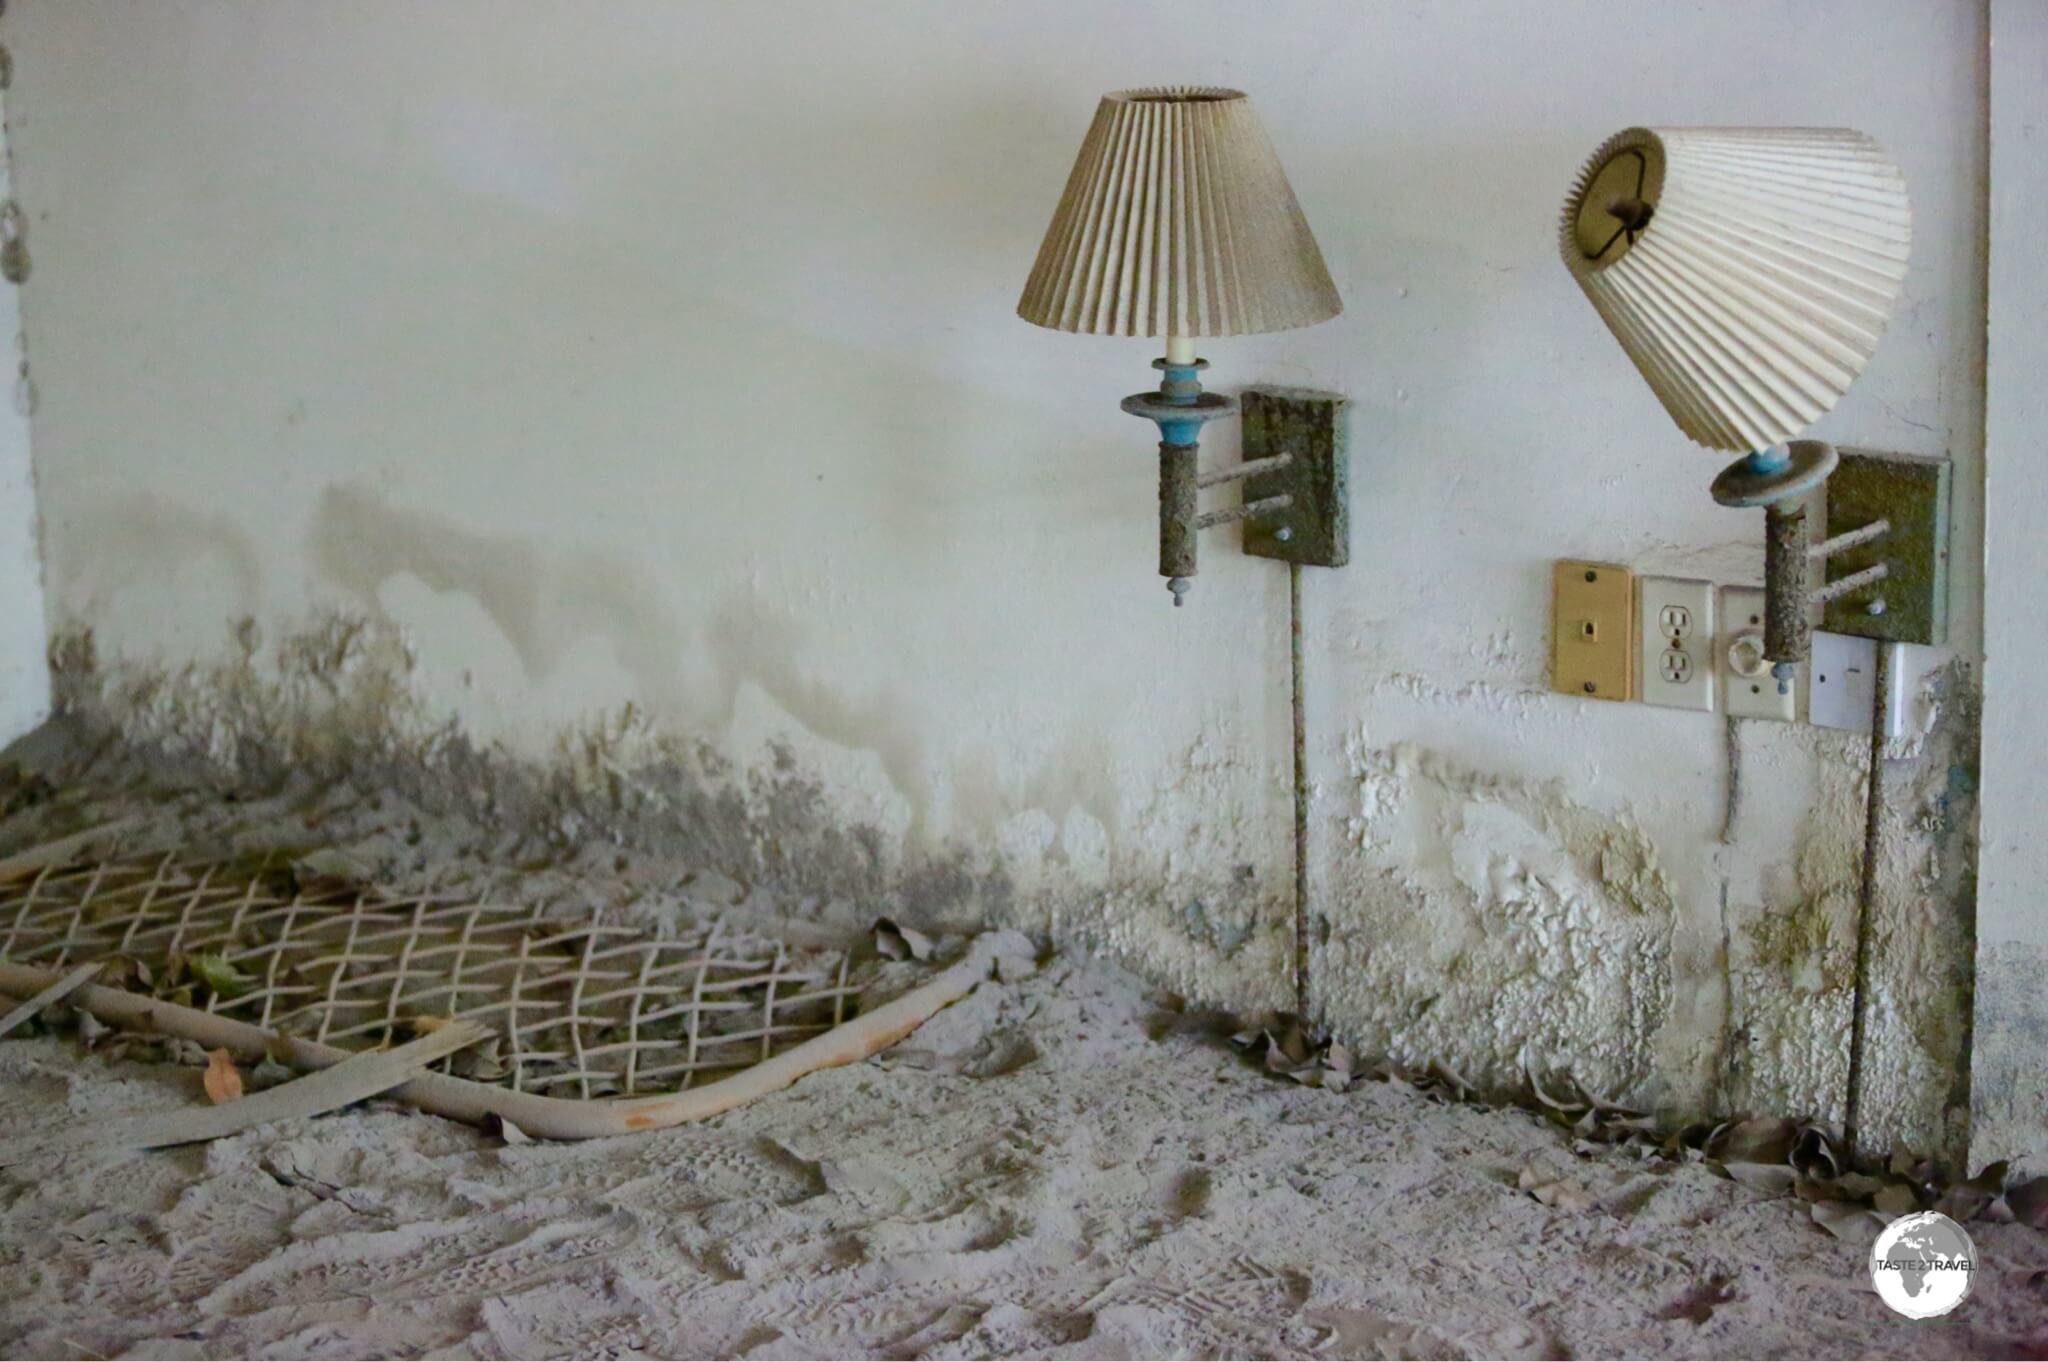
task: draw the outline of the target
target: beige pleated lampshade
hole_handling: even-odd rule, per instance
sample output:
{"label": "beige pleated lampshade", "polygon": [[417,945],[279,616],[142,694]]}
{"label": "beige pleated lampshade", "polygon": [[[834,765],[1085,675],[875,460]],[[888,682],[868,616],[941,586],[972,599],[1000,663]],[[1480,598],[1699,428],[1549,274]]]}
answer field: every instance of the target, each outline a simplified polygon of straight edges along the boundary
{"label": "beige pleated lampshade", "polygon": [[1758,450],[1793,437],[1828,411],[1868,363],[1902,288],[1910,250],[1910,211],[1902,174],[1871,138],[1853,130],[1813,128],[1631,128],[1612,137],[1589,159],[1565,205],[1559,239],[1564,260],[1593,304],[1681,429],[1699,444],[1732,451]]}
{"label": "beige pleated lampshade", "polygon": [[1250,101],[1242,92],[1199,86],[1118,91],[1102,98],[1018,305],[1018,315],[1035,324],[1071,332],[1137,337],[1211,337],[1279,331],[1327,320],[1342,307],[1311,231]]}

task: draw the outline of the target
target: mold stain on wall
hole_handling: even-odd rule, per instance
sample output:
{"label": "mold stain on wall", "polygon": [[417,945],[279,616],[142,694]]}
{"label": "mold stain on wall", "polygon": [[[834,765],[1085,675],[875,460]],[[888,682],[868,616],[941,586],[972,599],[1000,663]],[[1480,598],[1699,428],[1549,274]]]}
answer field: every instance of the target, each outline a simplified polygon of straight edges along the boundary
{"label": "mold stain on wall", "polygon": [[[237,620],[218,656],[177,666],[100,657],[89,627],[61,631],[50,649],[59,715],[94,739],[117,739],[177,775],[240,788],[276,788],[292,777],[356,781],[566,848],[594,840],[645,849],[768,891],[787,905],[849,916],[897,915],[930,926],[1016,925],[1111,954],[1197,1001],[1241,1007],[1280,1007],[1291,995],[1292,891],[1243,850],[1251,835],[1241,821],[1210,816],[1247,777],[1241,762],[1205,738],[1183,754],[1179,778],[1152,793],[1130,819],[1095,818],[1084,800],[1008,811],[990,838],[977,826],[914,839],[904,825],[860,818],[874,792],[847,786],[828,759],[834,744],[816,734],[768,738],[756,761],[741,762],[709,737],[684,734],[630,703],[568,728],[538,758],[472,737],[418,685],[418,645],[386,614],[330,610],[268,644],[254,618]],[[1073,772],[1026,780],[1022,791],[1060,796],[1073,790]],[[536,620],[515,589],[496,599],[515,619]],[[977,796],[986,819],[1007,796],[984,779]],[[424,563],[439,581],[461,581],[446,559]]]}
{"label": "mold stain on wall", "polygon": [[1560,782],[1525,782],[1463,765],[1408,742],[1377,748],[1362,731],[1346,746],[1352,787],[1338,902],[1320,906],[1311,930],[1315,1011],[1339,1032],[1367,1050],[1414,1062],[1446,1061],[1483,1089],[1504,1090],[1561,1070],[1601,1097],[1642,1099],[1656,1094],[1656,1044],[1669,1008],[1675,899],[1654,848],[1626,812],[1606,814],[1574,801]]}
{"label": "mold stain on wall", "polygon": [[[1721,855],[1726,897],[1728,1013],[1724,1068],[1718,1086],[1719,1105],[1729,1110],[1765,1110],[1841,1121],[1847,1083],[1862,857],[1867,739],[1761,721],[1740,721],[1731,755],[1734,777],[1745,791]],[[1787,847],[1784,861],[1773,860],[1765,849],[1776,839]],[[1766,826],[1790,815],[1789,830]]]}
{"label": "mold stain on wall", "polygon": [[[1744,785],[1787,779],[1795,769],[1811,773],[1802,797],[1780,803],[1801,809],[1789,863],[1762,866],[1748,897],[1738,888],[1729,911],[1730,1028],[1717,1105],[1723,1110],[1777,1110],[1841,1124],[1849,1117],[1852,1026],[1860,998],[1865,1027],[1858,1069],[1857,1137],[1863,1147],[1880,1151],[1900,1144],[1955,1160],[1968,1145],[1968,1084],[1973,952],[1978,687],[1970,664],[1954,658],[1920,682],[1914,731],[1887,744],[1882,756],[1875,842],[1865,840],[1870,757],[1867,737],[1766,724],[1746,725]],[[1759,815],[1748,812],[1723,863],[1736,865]],[[1867,944],[1863,978],[1857,977],[1859,932]]]}
{"label": "mold stain on wall", "polygon": [[[692,629],[633,590],[638,566],[619,554],[569,551],[393,505],[367,483],[339,483],[318,498],[306,550],[315,576],[340,604],[266,636],[257,622],[265,593],[249,537],[226,517],[137,497],[106,503],[67,542],[113,546],[93,562],[66,562],[55,663],[63,714],[179,765],[237,782],[277,783],[294,771],[373,782],[561,844],[617,842],[655,850],[811,907],[948,925],[1012,924],[1121,959],[1192,999],[1237,1008],[1284,1008],[1294,1000],[1291,849],[1281,813],[1292,801],[1286,770],[1218,714],[1154,776],[1120,769],[1099,732],[1077,725],[1021,771],[994,729],[942,751],[916,707],[883,688],[863,692],[807,668],[804,631],[794,618],[741,593]],[[1348,812],[1309,925],[1313,1013],[1351,1043],[1411,1063],[1443,1062],[1486,1090],[1565,1072],[1590,1090],[1679,1112],[1761,1110],[1842,1119],[1856,973],[1866,755],[1861,739],[1794,726],[1752,723],[1737,743],[1751,795],[1720,857],[1725,903],[1691,905],[1629,802],[1596,808],[1562,780],[1505,776],[1411,742],[1373,743],[1361,729],[1346,746]],[[1952,1150],[1963,1137],[1975,755],[1973,677],[1957,663],[1922,688],[1923,734],[1888,753],[1866,998],[1865,1124],[1872,1137]],[[238,609],[220,645],[199,644],[190,663],[96,656],[92,625],[157,607],[166,582]],[[483,698],[531,696],[595,653],[616,660],[627,700],[548,732],[514,707],[492,732]],[[1397,670],[1373,691],[1522,728],[1561,723],[1552,698],[1523,686],[1477,682],[1452,690]],[[1796,824],[1781,845],[1761,825],[1789,809]],[[1756,796],[1795,778],[1802,788],[1767,807]],[[506,671],[473,675],[493,655]]]}
{"label": "mold stain on wall", "polygon": [[2041,986],[2048,974],[2048,946],[2022,941],[2002,941],[1989,945],[1978,958],[1974,987],[1974,1047],[1972,1051],[1972,1127],[1970,1149],[1974,1160],[2026,1159],[2030,1166],[2039,1163],[2048,1151],[2042,1132],[2048,1128],[2048,1067],[2041,1062],[2048,1049],[2048,990]]}
{"label": "mold stain on wall", "polygon": [[1885,753],[1875,871],[1866,925],[1868,956],[1864,999],[1866,1035],[1860,1074],[1859,1139],[1877,1149],[1902,1141],[1957,1157],[1969,1143],[1971,1047],[1975,998],[1978,801],[1982,690],[1975,666],[1958,657],[1922,680],[1914,706],[1925,726],[1907,740],[1891,744]]}

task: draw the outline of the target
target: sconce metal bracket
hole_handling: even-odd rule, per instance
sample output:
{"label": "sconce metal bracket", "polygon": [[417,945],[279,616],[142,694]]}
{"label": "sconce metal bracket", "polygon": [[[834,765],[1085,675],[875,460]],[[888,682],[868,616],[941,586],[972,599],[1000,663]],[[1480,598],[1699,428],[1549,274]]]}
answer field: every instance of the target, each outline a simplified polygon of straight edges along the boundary
{"label": "sconce metal bracket", "polygon": [[1292,388],[1253,388],[1242,392],[1242,457],[1247,463],[1287,453],[1293,456],[1286,466],[1245,478],[1243,496],[1247,503],[1283,494],[1293,498],[1283,511],[1244,522],[1243,549],[1248,554],[1301,564],[1328,567],[1343,567],[1349,558],[1348,453],[1344,415],[1346,399],[1340,395]]}
{"label": "sconce metal bracket", "polygon": [[1822,627],[1831,632],[1888,641],[1935,645],[1946,641],[1951,467],[1950,460],[1842,447],[1839,466],[1826,483],[1828,538],[1833,539],[1885,519],[1890,528],[1876,537],[1827,557],[1826,576],[1831,584],[1883,562],[1887,572],[1868,586],[1827,602]]}

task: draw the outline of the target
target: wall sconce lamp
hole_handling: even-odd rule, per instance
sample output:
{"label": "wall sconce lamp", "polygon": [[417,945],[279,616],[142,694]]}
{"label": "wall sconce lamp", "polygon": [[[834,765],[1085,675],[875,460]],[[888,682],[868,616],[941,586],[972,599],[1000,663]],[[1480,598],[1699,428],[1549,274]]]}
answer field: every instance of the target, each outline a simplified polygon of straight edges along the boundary
{"label": "wall sconce lamp", "polygon": [[[1039,326],[1084,334],[1165,338],[1159,387],[1124,399],[1123,410],[1156,422],[1160,432],[1160,568],[1179,607],[1196,576],[1198,531],[1239,520],[1264,519],[1281,545],[1302,538],[1329,539],[1328,526],[1292,523],[1324,512],[1311,487],[1295,486],[1312,454],[1292,447],[1224,469],[1200,471],[1195,460],[1202,426],[1239,409],[1235,398],[1202,390],[1195,339],[1281,331],[1335,317],[1342,305],[1303,213],[1246,94],[1231,89],[1177,86],[1120,91],[1103,96],[1018,304],[1018,315]],[[1199,512],[1197,490],[1251,478],[1240,507]],[[1324,561],[1288,553],[1295,561]]]}
{"label": "wall sconce lamp", "polygon": [[[1563,207],[1559,248],[1572,275],[1683,433],[1702,446],[1744,453],[1711,484],[1717,503],[1766,510],[1765,654],[1782,694],[1810,649],[1809,607],[1867,591],[1890,570],[1882,560],[1809,592],[1809,564],[1891,535],[1896,526],[1879,517],[1810,547],[1803,500],[1835,471],[1839,454],[1827,442],[1790,438],[1826,414],[1868,363],[1901,291],[1910,251],[1910,211],[1902,174],[1872,139],[1854,130],[1806,128],[1630,128],[1608,139],[1587,162]],[[1881,597],[1865,603],[1872,616],[1885,610]]]}

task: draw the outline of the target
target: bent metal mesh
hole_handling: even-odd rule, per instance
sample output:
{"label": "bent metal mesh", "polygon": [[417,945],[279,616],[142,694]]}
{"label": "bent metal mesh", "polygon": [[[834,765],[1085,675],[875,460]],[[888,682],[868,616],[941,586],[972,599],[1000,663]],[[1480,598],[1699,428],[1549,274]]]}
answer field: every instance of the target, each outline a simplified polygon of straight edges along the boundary
{"label": "bent metal mesh", "polygon": [[671,1090],[752,1065],[846,1020],[854,993],[845,952],[795,947],[715,920],[666,937],[644,927],[559,918],[449,895],[399,895],[334,877],[306,876],[243,862],[183,861],[167,856],[54,865],[0,887],[0,958],[51,969],[106,958],[127,975],[123,985],[273,1030],[347,1048],[372,1048],[445,1017],[489,1024],[497,1039],[451,1060],[453,1073],[548,1095],[586,1098]]}

